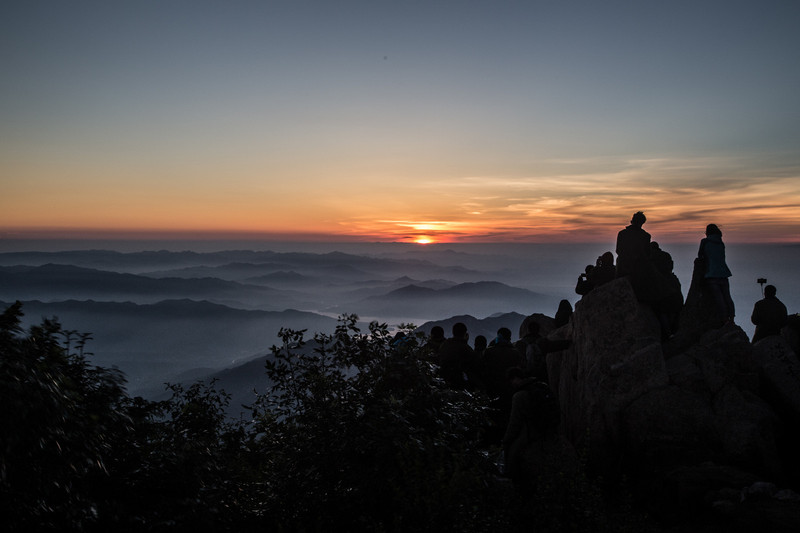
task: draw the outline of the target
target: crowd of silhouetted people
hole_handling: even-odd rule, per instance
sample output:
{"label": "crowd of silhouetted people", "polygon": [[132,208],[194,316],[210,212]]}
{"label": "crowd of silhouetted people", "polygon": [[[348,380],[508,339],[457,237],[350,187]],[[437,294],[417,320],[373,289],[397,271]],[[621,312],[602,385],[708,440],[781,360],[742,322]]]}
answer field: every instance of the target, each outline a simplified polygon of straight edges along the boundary
{"label": "crowd of silhouetted people", "polygon": [[[433,326],[425,349],[430,359],[438,365],[440,375],[452,388],[484,393],[489,398],[490,422],[483,430],[483,441],[486,446],[501,445],[505,451],[505,473],[517,482],[522,482],[519,461],[525,445],[530,439],[544,436],[558,424],[559,416],[551,415],[552,424],[540,424],[536,432],[525,422],[548,417],[530,417],[542,400],[549,396],[552,409],[558,409],[557,401],[549,388],[546,361],[547,353],[565,349],[570,342],[549,340],[541,335],[537,321],[529,320],[524,323],[524,330],[517,341],[512,340],[512,331],[506,327],[500,327],[491,342],[479,334],[470,346],[468,328],[462,321],[452,325],[451,337],[446,337],[442,326]],[[568,302],[558,308],[567,322],[572,310]],[[539,402],[528,401],[526,396],[535,394]]]}
{"label": "crowd of silhouetted people", "polygon": [[[541,335],[539,323],[529,317],[520,328],[519,339],[514,342],[510,328],[500,327],[491,342],[479,334],[470,346],[468,327],[462,322],[455,323],[448,338],[441,326],[433,326],[425,348],[431,361],[438,365],[440,375],[451,388],[484,392],[489,399],[492,413],[490,426],[485,429],[486,445],[501,445],[505,451],[506,474],[519,482],[519,465],[521,449],[531,440],[546,438],[558,421],[546,411],[536,410],[537,405],[548,402],[548,394],[552,397],[547,368],[547,354],[566,349],[570,340],[553,341]],[[651,307],[660,322],[662,340],[666,341],[677,332],[679,315],[684,304],[681,284],[674,272],[673,258],[643,228],[647,217],[640,211],[633,214],[630,225],[618,232],[616,242],[616,265],[611,250],[602,254],[580,274],[574,291],[582,297],[596,289],[619,278],[627,278],[638,301]],[[716,224],[707,224],[694,265],[696,275],[701,278],[704,292],[713,303],[717,323],[721,326],[734,322],[735,310],[730,291],[729,279],[732,274],[726,262],[722,233]],[[769,284],[764,290],[764,298],[755,304],[751,319],[756,328],[752,343],[771,335],[780,335],[781,329],[787,322],[787,309],[776,297],[776,288]],[[555,315],[555,328],[569,324],[574,310],[567,299],[560,302]],[[553,419],[549,425],[535,420],[549,417]]]}

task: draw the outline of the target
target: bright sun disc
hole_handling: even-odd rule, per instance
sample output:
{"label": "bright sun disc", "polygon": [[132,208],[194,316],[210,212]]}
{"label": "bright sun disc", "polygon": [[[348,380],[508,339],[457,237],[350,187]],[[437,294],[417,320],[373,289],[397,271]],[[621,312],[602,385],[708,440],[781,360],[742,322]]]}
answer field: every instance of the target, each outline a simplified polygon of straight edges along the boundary
{"label": "bright sun disc", "polygon": [[414,240],[415,243],[420,244],[429,244],[433,242],[432,238],[422,236],[424,237],[419,237]]}

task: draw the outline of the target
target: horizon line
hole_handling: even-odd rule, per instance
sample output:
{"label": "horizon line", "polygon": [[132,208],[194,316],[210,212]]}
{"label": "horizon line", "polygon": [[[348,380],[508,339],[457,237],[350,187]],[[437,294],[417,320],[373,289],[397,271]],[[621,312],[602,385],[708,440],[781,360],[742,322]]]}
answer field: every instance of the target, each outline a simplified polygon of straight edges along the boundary
{"label": "horizon line", "polygon": [[[607,239],[564,239],[562,235],[550,235],[544,234],[519,236],[519,238],[487,238],[480,236],[450,239],[433,237],[431,241],[423,242],[415,241],[413,236],[403,239],[365,235],[346,235],[329,233],[251,232],[230,231],[120,230],[75,230],[67,229],[51,230],[0,230],[0,243],[9,243],[59,241],[68,242],[73,241],[114,241],[127,243],[160,242],[168,243],[183,242],[209,243],[216,242],[242,242],[314,244],[322,245],[393,244],[415,245],[421,248],[448,245],[538,244],[547,245],[571,244],[569,245],[612,243],[616,240],[616,231],[609,235]],[[755,245],[762,244],[800,244],[800,237],[793,239],[784,239],[738,240],[729,236],[725,241],[730,243]],[[699,242],[700,238],[660,238],[653,237],[652,241],[676,244],[690,244]]]}
{"label": "horizon line", "polygon": [[[0,226],[0,242],[39,241],[122,241],[131,243],[149,241],[172,242],[178,241],[203,242],[223,241],[291,243],[344,244],[415,244],[421,247],[446,244],[570,244],[615,243],[618,231],[625,225],[602,224],[585,226],[588,231],[577,231],[573,228],[532,233],[505,231],[480,231],[472,233],[436,230],[380,233],[376,232],[350,233],[315,231],[274,231],[230,229],[104,228],[72,226]],[[800,244],[800,234],[787,233],[742,231],[738,228],[731,230],[721,226],[726,242],[745,244]],[[647,229],[653,241],[667,243],[698,243],[705,235],[699,231],[676,231],[670,226],[651,222]]]}

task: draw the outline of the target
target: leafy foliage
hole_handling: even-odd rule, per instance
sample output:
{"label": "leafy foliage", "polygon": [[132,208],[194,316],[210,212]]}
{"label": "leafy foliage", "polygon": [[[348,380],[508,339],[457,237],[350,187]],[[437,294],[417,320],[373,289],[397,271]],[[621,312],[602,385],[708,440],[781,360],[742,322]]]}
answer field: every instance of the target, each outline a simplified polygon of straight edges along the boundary
{"label": "leafy foliage", "polygon": [[438,379],[432,366],[422,358],[421,347],[408,328],[397,341],[389,333],[385,324],[371,323],[368,335],[358,331],[355,316],[344,316],[333,335],[315,335],[312,350],[304,350],[303,332],[281,331],[285,348],[274,350],[274,358],[267,361],[267,375],[274,384],[271,393],[261,399],[255,411],[264,456],[272,457],[268,476],[274,483],[265,501],[270,509],[284,509],[278,525],[302,524],[309,529],[411,530],[437,528],[466,530],[478,520],[481,508],[473,505],[485,491],[490,465],[478,451],[476,429],[484,425],[482,404],[467,392],[450,390]]}
{"label": "leafy foliage", "polygon": [[138,529],[141,524],[151,525],[200,522],[217,509],[228,502],[223,498],[228,482],[228,451],[238,455],[240,432],[223,419],[225,396],[200,383],[187,389],[173,385],[173,398],[166,402],[151,402],[127,396],[121,372],[88,365],[83,349],[88,336],[82,335],[73,346],[74,332],[64,331],[56,320],[47,319],[24,334],[20,328],[21,306],[18,301],[0,316],[0,428],[0,514],[10,530],[84,530],[92,528]]}
{"label": "leafy foliage", "polygon": [[80,344],[78,353],[69,352],[63,344],[70,345],[70,337],[55,320],[45,320],[42,325],[32,327],[26,337],[18,337],[22,305],[18,302],[6,310],[0,319],[0,400],[2,404],[0,444],[0,485],[3,495],[1,512],[11,525],[46,527],[79,527],[97,517],[98,506],[92,490],[96,480],[108,475],[107,463],[115,448],[116,439],[123,438],[131,430],[130,421],[121,405],[125,398],[123,376],[117,371],[90,366],[86,361]]}
{"label": "leafy foliage", "polygon": [[[224,416],[230,397],[214,384],[169,385],[173,397],[160,403],[126,395],[122,373],[89,365],[85,348],[90,336],[63,330],[57,320],[47,320],[25,332],[20,328],[21,306],[18,302],[0,315],[0,515],[6,530],[111,531],[329,531],[479,531],[512,529],[513,516],[524,516],[507,485],[496,481],[488,452],[479,448],[480,428],[487,426],[485,399],[468,392],[451,390],[436,374],[410,324],[393,337],[385,324],[372,323],[363,334],[354,315],[343,316],[333,335],[318,334],[306,342],[305,331],[281,330],[282,343],[266,361],[266,377],[273,385],[269,392],[256,398],[246,419],[232,421]],[[549,500],[530,501],[543,510]]]}

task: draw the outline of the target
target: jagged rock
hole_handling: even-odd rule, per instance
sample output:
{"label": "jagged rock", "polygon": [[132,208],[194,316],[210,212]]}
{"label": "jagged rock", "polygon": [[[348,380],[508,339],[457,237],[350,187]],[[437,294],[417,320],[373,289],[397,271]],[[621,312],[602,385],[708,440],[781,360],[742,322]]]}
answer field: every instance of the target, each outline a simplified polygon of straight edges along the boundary
{"label": "jagged rock", "polygon": [[520,325],[519,330],[519,337],[522,338],[527,334],[530,321],[538,323],[539,327],[539,335],[546,338],[555,328],[555,319],[540,313],[535,313],[526,317]]}
{"label": "jagged rock", "polygon": [[[654,481],[651,491],[650,507],[653,511],[671,521],[679,521],[693,515],[701,513],[709,506],[713,508],[713,503],[724,499],[739,504],[741,490],[757,482],[758,478],[753,474],[734,467],[707,462],[694,465],[678,467],[670,471],[662,478]],[[725,506],[725,512],[733,511],[729,506]]]}
{"label": "jagged rock", "polygon": [[664,470],[687,464],[695,464],[710,460],[719,454],[720,440],[714,412],[705,395],[671,385],[666,387],[650,391],[638,398],[626,409],[623,424],[623,438],[627,460],[632,462],[631,469]]}
{"label": "jagged rock", "polygon": [[705,378],[696,354],[684,353],[667,360],[666,365],[670,383],[682,389],[698,393],[706,394],[708,391]]}
{"label": "jagged rock", "polygon": [[741,494],[741,501],[763,499],[768,499],[773,497],[777,493],[778,489],[774,483],[760,481],[753,484],[742,489]]}
{"label": "jagged rock", "polygon": [[[753,359],[752,347],[746,335],[741,328],[732,324],[727,324],[722,327],[708,331],[701,336],[698,342],[686,352],[694,354],[701,367],[709,389],[713,394],[729,383],[739,381],[744,374],[757,374],[757,368]],[[747,382],[746,378],[743,382]]]}
{"label": "jagged rock", "polygon": [[766,398],[783,411],[788,410],[796,422],[800,422],[800,361],[785,338],[781,336],[769,336],[759,341],[753,345],[753,358],[760,375],[764,394]]}
{"label": "jagged rock", "polygon": [[800,361],[782,336],[769,336],[753,345],[754,360],[759,370],[760,382],[760,395],[780,418],[781,422],[777,445],[783,464],[783,480],[796,482],[795,487],[800,487],[800,427]]}
{"label": "jagged rock", "polygon": [[722,321],[718,314],[713,298],[705,283],[704,275],[701,266],[696,262],[694,266],[690,287],[686,297],[684,305],[680,313],[678,330],[665,346],[665,357],[669,358],[676,354],[680,353],[699,340],[702,335],[708,331],[718,328],[722,325]]}
{"label": "jagged rock", "polygon": [[575,449],[567,439],[559,435],[553,435],[552,437],[538,441],[525,452],[523,466],[530,477],[545,482],[551,481],[559,477],[563,476],[569,479],[578,474],[580,467],[579,457]]}
{"label": "jagged rock", "polygon": [[[563,418],[567,436],[580,448],[586,445],[593,450],[607,450],[617,444],[620,414],[627,405],[648,391],[668,385],[668,377],[660,343],[660,326],[654,314],[646,307],[639,304],[628,280],[623,278],[600,286],[585,296],[577,304],[571,322],[567,327],[572,339],[572,346],[547,361],[553,369],[550,380],[561,400]],[[589,442],[583,442],[588,434]],[[557,383],[552,376],[558,376]]]}
{"label": "jagged rock", "polygon": [[563,329],[572,338],[572,345],[561,353],[548,355],[548,370],[561,402],[565,433],[599,470],[607,474],[618,472],[645,476],[681,465],[691,465],[707,460],[744,468],[760,475],[772,475],[780,472],[782,464],[776,441],[781,424],[771,406],[759,396],[759,364],[746,334],[735,324],[714,327],[706,320],[705,330],[693,329],[691,342],[665,362],[658,322],[652,310],[637,300],[627,279],[619,279],[595,289],[578,302],[571,323]]}
{"label": "jagged rock", "polygon": [[800,314],[793,314],[788,316],[787,324],[781,331],[781,335],[786,339],[794,353],[800,357]]}
{"label": "jagged rock", "polygon": [[681,315],[681,330],[665,343],[661,342],[659,321],[650,306],[639,301],[627,279],[618,279],[594,289],[577,303],[570,323],[550,333],[549,339],[568,339],[572,342],[566,350],[547,354],[548,376],[561,404],[563,432],[587,460],[590,473],[601,473],[607,480],[624,476],[631,482],[637,499],[660,516],[679,520],[700,512],[723,529],[742,531],[742,525],[755,526],[761,518],[777,530],[788,530],[800,524],[800,502],[791,499],[739,500],[736,495],[760,480],[783,482],[796,490],[800,482],[800,362],[785,337],[771,336],[753,345],[739,325],[720,322],[701,276],[696,273]]}
{"label": "jagged rock", "polygon": [[780,475],[781,465],[776,443],[776,435],[780,420],[762,399],[748,391],[742,391],[733,384],[728,384],[714,396],[713,405],[716,416],[716,422],[722,445],[722,459],[728,463],[741,466],[770,476]]}
{"label": "jagged rock", "polygon": [[796,501],[788,500],[782,500],[774,498],[747,500],[737,507],[731,517],[731,527],[728,531],[743,532],[760,531],[774,533],[795,533],[800,530],[800,506]]}

